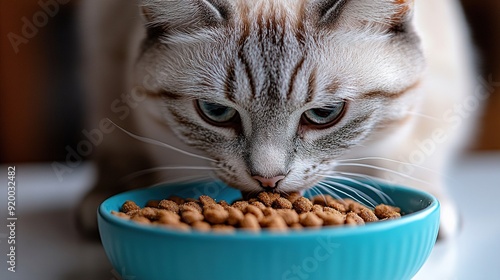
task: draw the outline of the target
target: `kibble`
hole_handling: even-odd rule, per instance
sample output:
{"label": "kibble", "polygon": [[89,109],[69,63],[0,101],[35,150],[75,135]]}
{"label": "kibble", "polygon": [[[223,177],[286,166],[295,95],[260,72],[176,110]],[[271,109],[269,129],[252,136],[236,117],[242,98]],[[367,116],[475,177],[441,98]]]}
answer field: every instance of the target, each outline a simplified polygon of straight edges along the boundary
{"label": "kibble", "polygon": [[276,209],[292,209],[292,204],[288,199],[280,197],[281,198],[278,198],[273,202],[272,207]]}
{"label": "kibble", "polygon": [[181,212],[188,211],[197,211],[201,213],[203,210],[203,208],[196,202],[185,202],[179,207]]}
{"label": "kibble", "polygon": [[396,219],[401,217],[400,210],[399,208],[382,204],[377,206],[376,205],[374,212],[376,216],[380,219]]}
{"label": "kibble", "polygon": [[346,216],[345,224],[350,225],[364,225],[365,223],[363,219],[357,214],[354,212],[348,212]]}
{"label": "kibble", "polygon": [[140,210],[140,208],[135,202],[131,201],[127,201],[122,205],[121,210],[121,212],[127,213],[134,210]]}
{"label": "kibble", "polygon": [[261,209],[256,206],[252,205],[250,205],[246,207],[246,213],[248,213],[252,214],[260,221],[264,216],[264,215]]}
{"label": "kibble", "polygon": [[248,200],[240,200],[230,204],[223,200],[218,201],[204,194],[197,199],[174,196],[161,200],[151,200],[142,208],[132,201],[125,201],[121,207],[120,212],[112,211],[115,216],[142,224],[161,226],[182,231],[188,231],[193,230],[201,232],[208,232],[231,233],[238,229],[258,232],[262,229],[281,232],[291,229],[296,230],[304,228],[317,228],[325,226],[359,226],[369,223],[400,218],[402,214],[400,208],[383,204],[378,205],[373,209],[351,199],[335,199],[329,195],[316,196],[311,199],[306,198],[295,192],[282,196],[276,193],[263,192]]}
{"label": "kibble", "polygon": [[228,214],[227,223],[230,225],[236,226],[237,225],[244,219],[244,215],[242,211],[237,208],[229,206],[226,210],[227,210]]}
{"label": "kibble", "polygon": [[305,227],[319,227],[323,225],[323,220],[314,213],[312,212],[306,212],[308,213],[303,213],[299,215],[300,224]]}
{"label": "kibble", "polygon": [[197,211],[183,211],[181,215],[183,221],[189,224],[192,224],[199,221],[203,221],[205,217],[204,216],[204,215]]}
{"label": "kibble", "polygon": [[248,213],[247,215],[246,213],[240,224],[243,229],[251,230],[256,231],[260,230],[260,226],[257,217],[255,217],[255,215]]}
{"label": "kibble", "polygon": [[293,208],[300,214],[301,213],[305,213],[311,211],[311,210],[313,206],[312,202],[308,199],[304,197],[299,197],[301,198],[296,199],[293,204]]}
{"label": "kibble", "polygon": [[178,205],[175,201],[169,200],[161,200],[158,204],[157,208],[162,209],[164,209],[170,211],[174,213],[178,213],[179,211],[179,203]]}

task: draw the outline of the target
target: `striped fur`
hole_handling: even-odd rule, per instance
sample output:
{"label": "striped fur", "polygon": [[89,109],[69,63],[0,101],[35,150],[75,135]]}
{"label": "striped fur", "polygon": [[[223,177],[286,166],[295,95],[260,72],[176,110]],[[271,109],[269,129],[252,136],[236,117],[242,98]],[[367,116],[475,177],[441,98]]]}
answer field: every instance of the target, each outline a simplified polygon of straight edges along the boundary
{"label": "striped fur", "polygon": [[[138,66],[154,67],[158,88],[178,93],[181,98],[167,99],[165,117],[170,127],[185,143],[234,167],[234,173],[242,174],[237,181],[226,179],[230,184],[247,191],[256,190],[260,186],[250,176],[256,174],[266,177],[289,173],[282,183],[282,191],[303,190],[320,180],[320,176],[309,176],[309,180],[303,180],[303,171],[316,162],[337,158],[367,140],[380,123],[389,123],[404,116],[405,107],[396,101],[413,92],[409,89],[420,77],[423,66],[423,58],[416,35],[410,28],[403,34],[392,33],[393,20],[404,4],[386,1],[219,1],[217,5],[206,1],[188,1],[189,13],[183,10],[186,1],[143,1],[149,27],[163,27],[164,33],[154,38],[157,42],[144,51]],[[195,99],[207,100],[236,108],[241,116],[241,135],[237,130],[210,126],[199,117],[192,104]],[[324,130],[301,129],[299,123],[301,115],[308,109],[324,107],[343,100],[349,101],[349,110],[339,124]],[[393,102],[400,107],[394,112],[377,108],[390,106]],[[328,164],[320,167],[325,172],[333,166]],[[218,174],[224,179],[228,171]]]}
{"label": "striped fur", "polygon": [[[279,183],[279,191],[306,190],[323,178],[317,174],[333,172],[339,159],[370,156],[406,161],[419,147],[415,139],[430,137],[435,129],[442,128],[450,138],[460,138],[461,132],[452,129],[446,121],[431,123],[408,112],[434,116],[465,98],[470,90],[470,72],[458,70],[468,68],[465,38],[459,29],[461,15],[452,1],[422,0],[418,2],[399,0],[138,0],[137,17],[130,20],[130,8],[123,19],[123,29],[136,30],[113,46],[128,45],[130,77],[128,87],[142,87],[145,80],[149,80],[147,89],[149,98],[134,109],[128,126],[147,136],[214,159],[217,176],[231,185],[245,191],[257,191],[261,188],[252,175],[267,177],[286,174],[285,179]],[[237,109],[241,122],[237,127],[218,127],[205,122],[195,107],[195,99],[213,102]],[[324,129],[315,129],[304,125],[301,120],[303,113],[309,109],[322,108],[343,101],[347,104],[343,117],[337,124]],[[209,164],[184,157],[173,151],[159,151],[146,146],[156,158],[157,165]],[[444,145],[419,165],[440,171],[456,144]],[[441,197],[444,192],[439,178],[432,178],[433,189],[414,181],[399,180],[402,183],[428,190]],[[110,2],[109,15],[119,10],[120,0],[86,0],[100,6]],[[106,147],[117,152],[132,149],[118,145],[114,142]],[[425,21],[430,18],[439,18],[440,22],[430,25]],[[378,161],[379,166],[393,167]],[[442,46],[435,46],[433,42],[441,42]],[[124,91],[117,90],[116,97]],[[388,174],[376,174],[384,178]]]}

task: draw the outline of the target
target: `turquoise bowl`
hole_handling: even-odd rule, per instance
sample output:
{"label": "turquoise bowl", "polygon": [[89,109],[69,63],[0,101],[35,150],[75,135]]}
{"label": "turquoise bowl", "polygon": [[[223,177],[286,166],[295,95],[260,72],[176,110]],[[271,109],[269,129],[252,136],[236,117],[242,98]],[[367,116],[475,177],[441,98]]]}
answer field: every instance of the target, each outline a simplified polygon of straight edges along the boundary
{"label": "turquoise bowl", "polygon": [[[407,214],[400,219],[373,223],[357,227],[333,227],[318,229],[309,229],[279,233],[264,231],[257,233],[238,231],[231,234],[192,232],[183,232],[151,226],[138,224],[113,216],[111,210],[118,211],[125,200],[132,200],[142,207],[148,200],[165,198],[173,194],[185,197],[197,197],[204,194],[230,202],[240,197],[240,192],[217,181],[210,182],[163,185],[145,189],[134,190],[116,195],[104,201],[98,210],[98,221],[101,240],[107,255],[117,273],[124,279],[148,280],[172,279],[177,280],[245,280],[278,280],[377,279],[411,279],[422,266],[428,257],[436,241],[439,225],[439,204],[436,198],[425,192],[381,183],[375,183],[386,194]],[[366,193],[378,202],[379,196]],[[363,188],[353,184],[352,188]]]}

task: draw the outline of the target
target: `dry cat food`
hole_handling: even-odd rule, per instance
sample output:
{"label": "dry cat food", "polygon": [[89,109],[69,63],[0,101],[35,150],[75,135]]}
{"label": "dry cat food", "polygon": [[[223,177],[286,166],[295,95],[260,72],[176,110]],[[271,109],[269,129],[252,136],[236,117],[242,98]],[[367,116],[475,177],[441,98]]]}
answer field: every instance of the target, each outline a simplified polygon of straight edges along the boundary
{"label": "dry cat food", "polygon": [[262,228],[277,231],[285,231],[289,229],[314,228],[325,226],[334,226],[349,225],[354,226],[377,221],[400,218],[402,213],[398,207],[381,204],[371,209],[351,199],[338,200],[328,195],[316,196],[311,199],[302,196],[298,193],[291,193],[286,198],[277,193],[263,192],[256,197],[246,200],[239,200],[231,204],[223,200],[217,202],[211,197],[202,195],[197,199],[185,199],[175,196],[160,201],[156,200],[149,201],[143,209],[131,201],[126,201],[122,206],[120,212],[111,212],[116,216],[139,223],[165,226],[181,230],[186,230],[232,232],[237,228],[259,232]]}

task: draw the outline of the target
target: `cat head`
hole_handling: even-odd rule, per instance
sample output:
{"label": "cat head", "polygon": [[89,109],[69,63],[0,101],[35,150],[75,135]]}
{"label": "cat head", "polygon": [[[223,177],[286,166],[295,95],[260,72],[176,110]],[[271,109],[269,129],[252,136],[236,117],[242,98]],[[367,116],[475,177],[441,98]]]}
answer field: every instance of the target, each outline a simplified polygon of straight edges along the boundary
{"label": "cat head", "polygon": [[419,40],[411,25],[412,3],[402,0],[276,0],[272,1],[218,0],[142,0],[142,10],[146,21],[147,35],[137,66],[138,77],[147,68],[152,69],[154,84],[150,94],[158,97],[158,106],[164,107],[164,119],[179,138],[216,160],[217,175],[228,184],[247,192],[258,191],[271,187],[283,192],[302,190],[310,187],[322,179],[321,175],[331,171],[336,159],[354,147],[361,145],[380,130],[405,118],[424,66]]}

